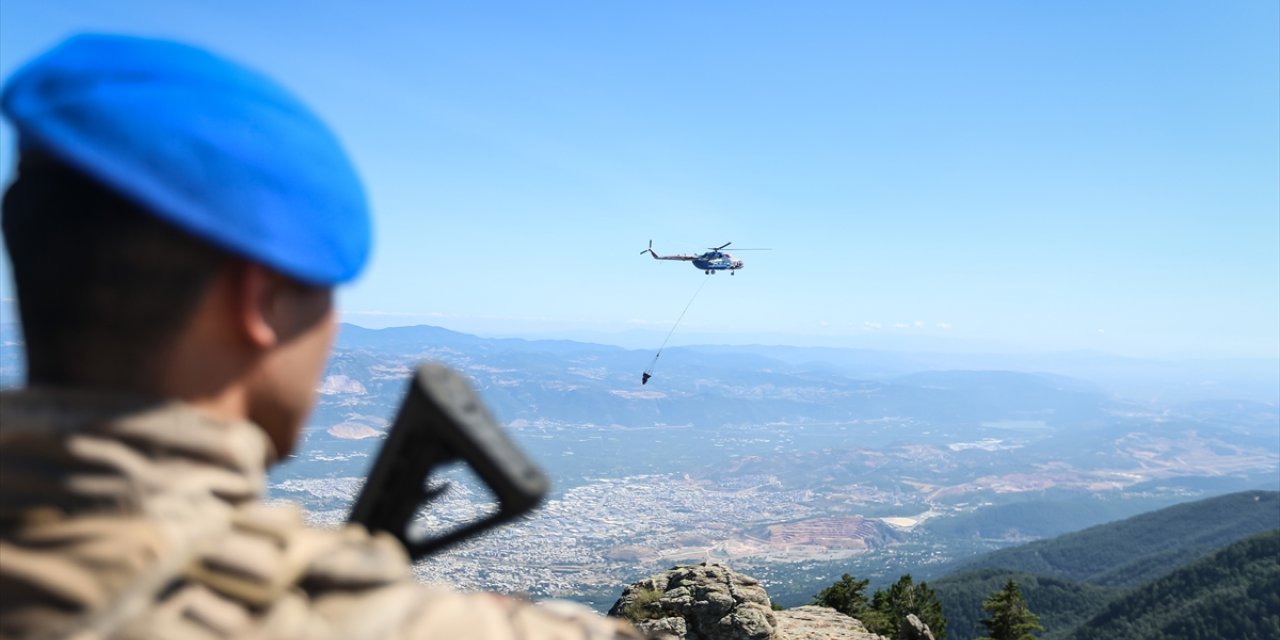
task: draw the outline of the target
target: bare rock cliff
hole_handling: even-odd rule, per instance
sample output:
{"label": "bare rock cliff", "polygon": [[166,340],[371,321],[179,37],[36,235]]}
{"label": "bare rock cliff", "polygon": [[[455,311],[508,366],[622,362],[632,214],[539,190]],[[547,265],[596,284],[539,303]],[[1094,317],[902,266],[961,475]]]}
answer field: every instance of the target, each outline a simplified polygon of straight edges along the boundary
{"label": "bare rock cliff", "polygon": [[651,637],[671,640],[884,640],[879,636],[871,633],[857,620],[828,608],[808,606],[782,611],[773,611],[767,593],[757,580],[718,564],[703,563],[698,565],[679,566],[628,585],[610,611],[610,615],[628,618]]}

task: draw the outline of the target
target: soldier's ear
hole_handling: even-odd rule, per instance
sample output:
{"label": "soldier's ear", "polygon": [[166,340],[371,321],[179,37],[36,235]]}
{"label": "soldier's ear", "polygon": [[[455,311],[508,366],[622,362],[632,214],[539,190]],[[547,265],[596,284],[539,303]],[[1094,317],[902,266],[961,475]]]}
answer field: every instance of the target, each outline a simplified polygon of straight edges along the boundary
{"label": "soldier's ear", "polygon": [[265,267],[251,262],[243,262],[234,269],[232,276],[237,297],[236,322],[242,333],[252,346],[259,350],[268,350],[277,345],[280,340],[277,324],[275,304],[281,282],[278,276]]}

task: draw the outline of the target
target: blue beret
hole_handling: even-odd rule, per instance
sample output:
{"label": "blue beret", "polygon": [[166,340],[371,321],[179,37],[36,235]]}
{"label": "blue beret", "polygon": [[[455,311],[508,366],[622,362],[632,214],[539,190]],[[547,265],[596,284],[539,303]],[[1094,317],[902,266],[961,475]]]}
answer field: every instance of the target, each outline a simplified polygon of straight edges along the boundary
{"label": "blue beret", "polygon": [[229,251],[312,284],[331,285],[354,279],[366,262],[372,240],[367,202],[358,176],[335,136],[309,109],[279,85],[259,73],[199,49],[173,42],[112,35],[79,35],[68,40],[23,67],[7,82],[0,104],[17,129],[21,149],[40,149],[83,171],[139,203],[157,217]]}

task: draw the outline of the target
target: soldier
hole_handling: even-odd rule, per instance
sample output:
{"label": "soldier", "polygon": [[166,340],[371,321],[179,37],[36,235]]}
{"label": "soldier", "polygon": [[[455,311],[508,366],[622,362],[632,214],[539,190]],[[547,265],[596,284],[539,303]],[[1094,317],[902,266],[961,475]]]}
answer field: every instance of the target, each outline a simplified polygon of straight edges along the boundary
{"label": "soldier", "polygon": [[177,43],[117,36],[75,36],[14,74],[3,93],[3,109],[17,130],[21,155],[17,176],[4,196],[3,231],[12,264],[26,346],[28,385],[0,396],[0,635],[6,638],[638,638],[625,624],[564,603],[537,605],[493,594],[465,594],[412,581],[405,553],[393,538],[352,526],[339,530],[308,529],[298,508],[262,504],[266,467],[294,449],[335,334],[332,288],[358,275],[370,249],[369,217],[360,181],[334,136],[308,109],[270,79],[209,53]]}

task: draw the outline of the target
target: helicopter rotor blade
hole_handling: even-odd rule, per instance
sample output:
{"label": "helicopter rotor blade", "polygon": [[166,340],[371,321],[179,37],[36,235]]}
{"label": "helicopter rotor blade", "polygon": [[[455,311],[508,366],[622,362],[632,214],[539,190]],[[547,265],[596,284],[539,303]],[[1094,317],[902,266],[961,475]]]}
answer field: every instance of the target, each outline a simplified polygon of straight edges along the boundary
{"label": "helicopter rotor blade", "polygon": [[726,247],[732,244],[732,242],[728,242],[718,247],[714,247],[710,250],[717,251],[722,250]]}

